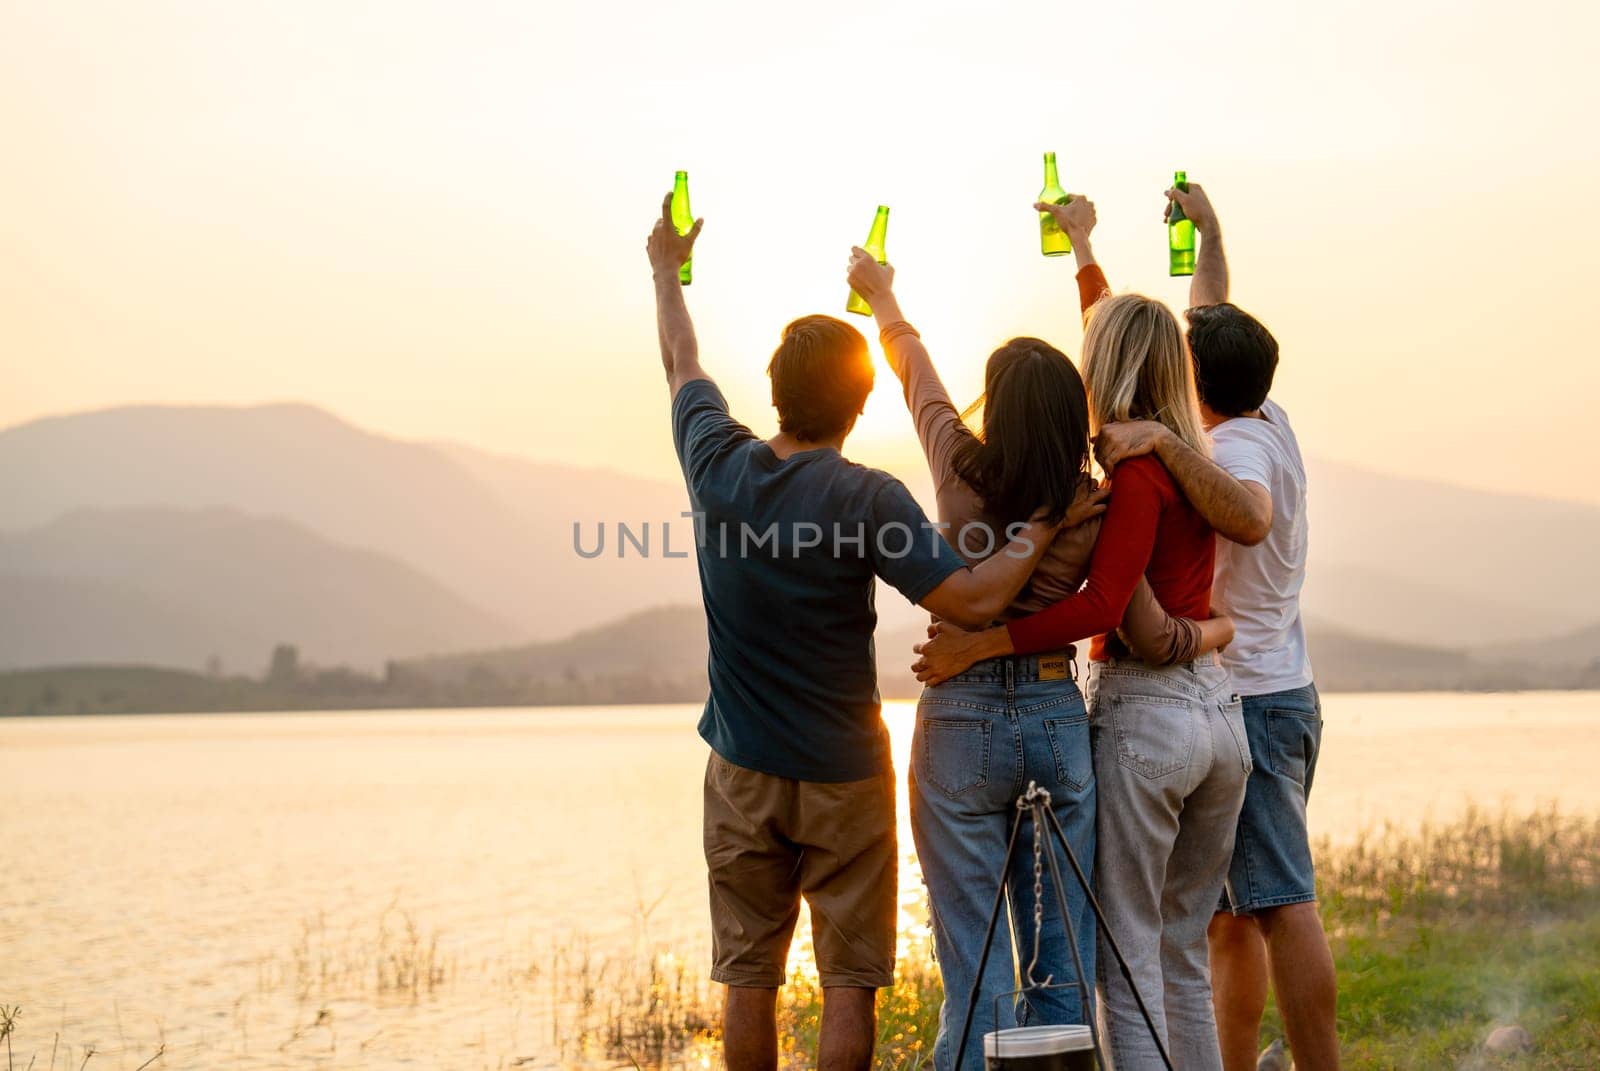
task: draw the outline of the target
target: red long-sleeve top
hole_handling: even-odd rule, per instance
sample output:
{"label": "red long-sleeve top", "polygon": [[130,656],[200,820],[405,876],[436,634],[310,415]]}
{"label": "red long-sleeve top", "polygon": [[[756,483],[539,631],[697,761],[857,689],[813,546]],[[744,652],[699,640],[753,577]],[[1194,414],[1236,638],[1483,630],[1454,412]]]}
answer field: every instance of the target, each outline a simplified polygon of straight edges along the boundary
{"label": "red long-sleeve top", "polygon": [[1210,618],[1210,601],[1216,545],[1213,530],[1178,489],[1162,463],[1151,455],[1120,462],[1113,474],[1111,498],[1082,589],[1042,611],[1005,625],[1017,654],[1054,651],[1092,634],[1091,659],[1100,661],[1106,658],[1106,634],[1118,627],[1141,573],[1147,578],[1158,601],[1173,617]]}

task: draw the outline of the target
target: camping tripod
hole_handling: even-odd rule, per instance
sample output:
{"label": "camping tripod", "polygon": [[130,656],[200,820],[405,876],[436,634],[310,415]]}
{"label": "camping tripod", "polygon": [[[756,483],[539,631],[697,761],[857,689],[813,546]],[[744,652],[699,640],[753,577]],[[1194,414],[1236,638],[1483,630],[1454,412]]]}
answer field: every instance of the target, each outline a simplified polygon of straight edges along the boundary
{"label": "camping tripod", "polygon": [[1042,862],[1048,864],[1058,908],[1062,917],[1077,976],[1082,1010],[1091,1031],[1096,1059],[1101,1071],[1108,1067],[1097,1024],[1088,997],[1091,980],[1085,978],[1071,913],[1067,903],[1059,864],[1053,845],[1046,845],[1044,830],[1048,828],[1062,851],[1093,912],[1099,930],[1133,996],[1146,1025],[1156,1045],[1166,1071],[1174,1071],[1166,1044],[1157,1028],[1089,882],[1051,806],[1050,792],[1030,782],[1027,792],[1016,800],[1017,809],[1001,870],[1001,879],[988,924],[971,994],[969,996],[956,1050],[956,1071],[960,1069],[962,1056],[971,1032],[983,975],[991,952],[1002,908],[1005,904],[1024,813],[1031,815],[1034,846],[1034,954],[1023,973],[1021,995],[1051,986],[1048,976],[1042,984],[1034,979],[1043,921]]}

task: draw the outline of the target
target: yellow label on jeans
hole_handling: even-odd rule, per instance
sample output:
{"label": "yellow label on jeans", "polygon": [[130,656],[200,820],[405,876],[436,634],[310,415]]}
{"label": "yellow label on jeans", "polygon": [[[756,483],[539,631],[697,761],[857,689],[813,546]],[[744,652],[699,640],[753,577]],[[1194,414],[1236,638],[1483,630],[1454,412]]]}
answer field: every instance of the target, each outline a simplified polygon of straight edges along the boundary
{"label": "yellow label on jeans", "polygon": [[1065,654],[1040,657],[1038,661],[1039,678],[1043,681],[1050,681],[1066,679],[1070,677],[1070,662]]}

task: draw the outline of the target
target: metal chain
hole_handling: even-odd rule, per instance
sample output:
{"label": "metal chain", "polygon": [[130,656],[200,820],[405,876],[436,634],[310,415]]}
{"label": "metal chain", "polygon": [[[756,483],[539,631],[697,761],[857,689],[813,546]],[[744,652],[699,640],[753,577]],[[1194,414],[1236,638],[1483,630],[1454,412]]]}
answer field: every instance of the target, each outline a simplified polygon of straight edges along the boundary
{"label": "metal chain", "polygon": [[1033,921],[1034,927],[1032,956],[1028,964],[1024,977],[1028,987],[1049,986],[1053,975],[1040,982],[1034,974],[1041,952],[1044,907],[1043,874],[1043,829],[1044,819],[1040,797],[1048,801],[1048,793],[1038,788],[1036,783],[1030,782],[1028,793],[1017,801],[1018,808],[1029,810],[1033,828]]}

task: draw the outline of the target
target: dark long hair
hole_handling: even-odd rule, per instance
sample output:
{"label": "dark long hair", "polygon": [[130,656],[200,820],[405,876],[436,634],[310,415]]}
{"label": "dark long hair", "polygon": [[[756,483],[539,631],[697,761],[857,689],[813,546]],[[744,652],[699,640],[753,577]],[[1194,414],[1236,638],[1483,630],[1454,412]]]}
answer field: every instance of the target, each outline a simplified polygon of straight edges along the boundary
{"label": "dark long hair", "polygon": [[1005,522],[1024,521],[1042,507],[1053,524],[1065,514],[1089,468],[1089,420],[1086,387],[1077,369],[1062,352],[1036,337],[1014,338],[993,352],[987,362],[981,433],[963,439],[952,460],[957,474],[982,496],[987,513]]}

